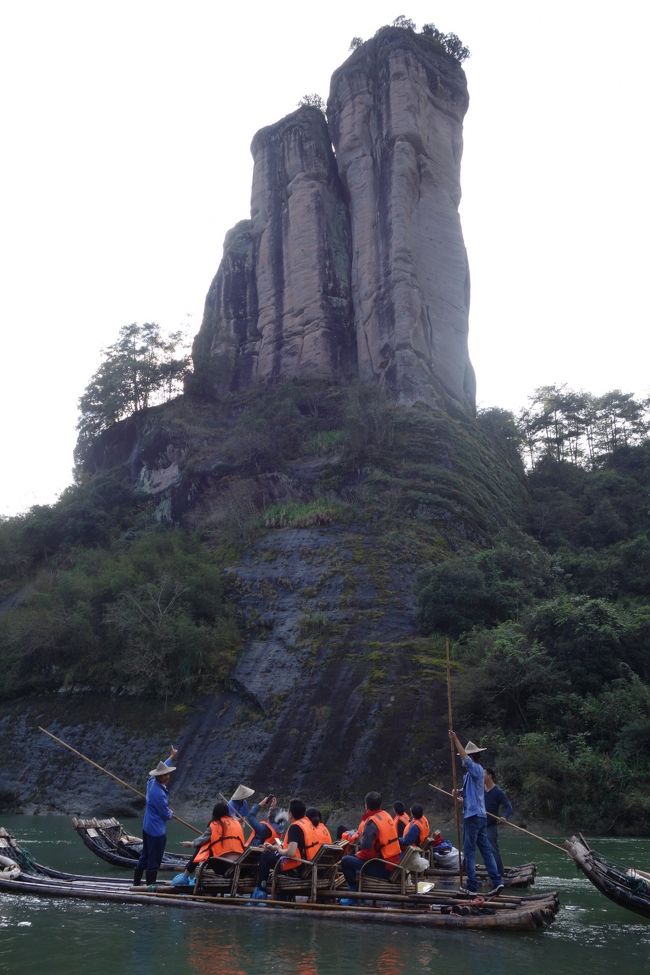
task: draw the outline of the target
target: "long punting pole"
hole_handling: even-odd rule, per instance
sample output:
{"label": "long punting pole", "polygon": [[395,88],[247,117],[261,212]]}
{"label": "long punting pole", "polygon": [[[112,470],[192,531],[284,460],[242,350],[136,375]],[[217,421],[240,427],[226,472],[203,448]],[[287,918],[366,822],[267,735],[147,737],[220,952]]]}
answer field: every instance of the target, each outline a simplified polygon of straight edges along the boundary
{"label": "long punting pole", "polygon": [[[110,777],[123,786],[140,797],[146,800],[146,795],[108,770],[92,760],[58,737],[41,726],[38,726],[41,731],[58,743],[66,748],[86,762]],[[200,835],[203,831],[175,815],[172,818],[189,829]]]}
{"label": "long punting pole", "polygon": [[[570,855],[566,849],[526,829],[515,824],[504,818],[488,812],[487,815],[498,822],[524,833],[529,836],[558,850],[566,855]],[[428,783],[431,788],[453,799],[453,795],[445,790],[431,783]]]}
{"label": "long punting pole", "polygon": [[[447,691],[448,717],[448,725],[449,731],[453,730],[452,700],[451,687],[450,643],[448,638],[446,644]],[[455,801],[454,805],[457,836],[457,842],[459,866],[459,878],[460,886],[463,885],[462,837],[461,828],[459,802]],[[456,759],[455,751],[453,742],[450,737],[450,747],[451,767],[453,795],[457,795],[457,782]]]}

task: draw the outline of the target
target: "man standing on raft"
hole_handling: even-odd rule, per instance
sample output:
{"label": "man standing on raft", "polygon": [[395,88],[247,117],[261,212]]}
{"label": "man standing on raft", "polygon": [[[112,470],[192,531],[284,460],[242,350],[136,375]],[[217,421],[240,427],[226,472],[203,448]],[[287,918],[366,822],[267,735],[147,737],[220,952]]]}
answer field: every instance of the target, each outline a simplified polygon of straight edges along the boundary
{"label": "man standing on raft", "polygon": [[147,886],[154,885],[165,850],[167,821],[173,818],[173,812],[169,806],[167,787],[171,776],[175,769],[174,762],[178,750],[172,745],[170,754],[164,763],[160,761],[156,768],[150,771],[146,789],[146,802],[143,823],[142,838],[143,842],[141,854],[134,872],[133,886],[139,886],[144,873]]}
{"label": "man standing on raft", "polygon": [[498,894],[504,887],[496,863],[487,831],[487,817],[484,798],[484,769],[475,759],[476,755],[487,749],[478,747],[470,740],[464,748],[453,730],[449,730],[449,736],[461,759],[465,772],[462,789],[463,814],[464,820],[463,850],[464,862],[467,875],[467,886],[469,891],[476,892],[481,888],[476,871],[476,848],[480,849],[492,886],[491,894]]}

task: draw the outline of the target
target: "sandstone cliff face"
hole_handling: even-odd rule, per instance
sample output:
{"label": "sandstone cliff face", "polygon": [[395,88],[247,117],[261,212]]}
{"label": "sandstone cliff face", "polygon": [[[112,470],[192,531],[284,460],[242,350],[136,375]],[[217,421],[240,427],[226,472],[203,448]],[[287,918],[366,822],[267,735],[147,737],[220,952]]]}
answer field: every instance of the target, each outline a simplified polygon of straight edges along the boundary
{"label": "sandstone cliff face", "polygon": [[469,272],[458,213],[463,119],[468,103],[465,75],[457,61],[443,55],[428,39],[400,29],[383,31],[357,51],[333,76],[327,111],[339,169],[349,196],[353,243],[352,285],[360,378],[384,382],[400,402],[436,402],[445,394],[468,409],[474,408],[475,386],[467,349],[469,298]]}
{"label": "sandstone cliff face", "polygon": [[325,121],[321,111],[305,107],[257,133],[252,144],[254,163],[251,220],[239,223],[226,237],[222,262],[207,297],[204,320],[193,349],[195,368],[203,386],[220,392],[262,382],[301,377],[336,379],[354,374],[356,352],[351,310],[349,219]]}
{"label": "sandstone cliff face", "polygon": [[204,320],[193,349],[196,379],[201,389],[218,393],[262,382],[299,377],[339,380],[353,376],[383,384],[400,403],[453,404],[472,414],[475,407],[475,381],[468,354],[469,273],[458,213],[463,119],[469,101],[462,67],[430,38],[406,30],[386,28],[356,51],[333,75],[327,121],[317,109],[303,108],[257,133],[252,144],[254,160],[251,219],[238,224],[226,237],[223,260],[207,297]]}

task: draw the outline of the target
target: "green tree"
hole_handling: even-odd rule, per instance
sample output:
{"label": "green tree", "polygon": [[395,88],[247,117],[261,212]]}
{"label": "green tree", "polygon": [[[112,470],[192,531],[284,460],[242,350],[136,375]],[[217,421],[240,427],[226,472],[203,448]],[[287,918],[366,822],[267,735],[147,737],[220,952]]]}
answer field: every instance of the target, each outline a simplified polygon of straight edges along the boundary
{"label": "green tree", "polygon": [[78,460],[82,459],[89,444],[103,431],[124,417],[143,410],[154,403],[169,398],[179,389],[189,366],[189,356],[181,350],[182,332],[176,332],[165,339],[157,323],[132,324],[121,328],[116,342],[103,351],[104,358],[98,370],[92,377],[79,401],[78,441],[76,455]]}

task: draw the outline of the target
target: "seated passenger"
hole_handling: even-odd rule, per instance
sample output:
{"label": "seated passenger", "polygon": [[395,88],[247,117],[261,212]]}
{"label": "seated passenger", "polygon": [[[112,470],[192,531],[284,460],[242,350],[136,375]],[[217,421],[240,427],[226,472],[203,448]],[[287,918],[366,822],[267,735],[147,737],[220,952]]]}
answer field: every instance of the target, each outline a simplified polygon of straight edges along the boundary
{"label": "seated passenger", "polygon": [[243,831],[240,821],[229,815],[228,805],[224,802],[219,802],[213,808],[211,820],[205,832],[194,840],[190,841],[184,841],[182,845],[191,845],[195,847],[196,851],[182,872],[176,875],[171,881],[174,886],[189,885],[191,876],[198,865],[212,857],[219,857],[233,861],[238,859],[245,847]]}
{"label": "seated passenger", "polygon": [[330,845],[332,842],[332,838],[329,830],[322,820],[321,811],[313,807],[311,807],[306,810],[306,816],[311,822],[322,845]]}
{"label": "seated passenger", "polygon": [[322,845],[322,841],[318,837],[311,821],[306,816],[306,805],[301,799],[292,799],[289,806],[289,826],[282,841],[277,841],[272,845],[267,844],[265,850],[260,859],[256,888],[252,895],[254,899],[264,899],[268,896],[267,887],[269,875],[279,862],[282,872],[298,870],[303,866],[302,861],[311,861]]}
{"label": "seated passenger", "polygon": [[366,860],[383,860],[385,863],[377,862],[371,863],[364,872],[371,876],[388,879],[392,871],[391,865],[399,863],[401,850],[396,826],[390,814],[381,808],[382,798],[378,792],[369,792],[365,797],[365,810],[362,822],[363,827],[356,855],[347,855],[342,858],[341,867],[350,890],[356,890],[358,873]]}
{"label": "seated passenger", "polygon": [[414,804],[411,808],[411,817],[399,841],[401,849],[405,850],[409,846],[416,846],[421,847],[428,838],[429,834],[429,823],[427,819],[424,815],[423,807],[419,804]]}
{"label": "seated passenger", "polygon": [[400,840],[408,823],[409,825],[410,818],[406,810],[405,804],[400,801],[396,801],[393,805],[394,814],[393,819],[397,827],[398,837]]}
{"label": "seated passenger", "polygon": [[[246,846],[262,846],[268,842],[273,842],[281,837],[288,824],[288,816],[286,812],[277,808],[277,801],[275,796],[267,796],[258,803],[254,804],[245,817],[253,831],[246,842]],[[268,818],[264,820],[259,816],[260,810],[268,809]]]}
{"label": "seated passenger", "polygon": [[240,783],[228,802],[228,807],[230,815],[236,818],[245,818],[249,813],[249,808],[247,800],[254,795],[254,790]]}

